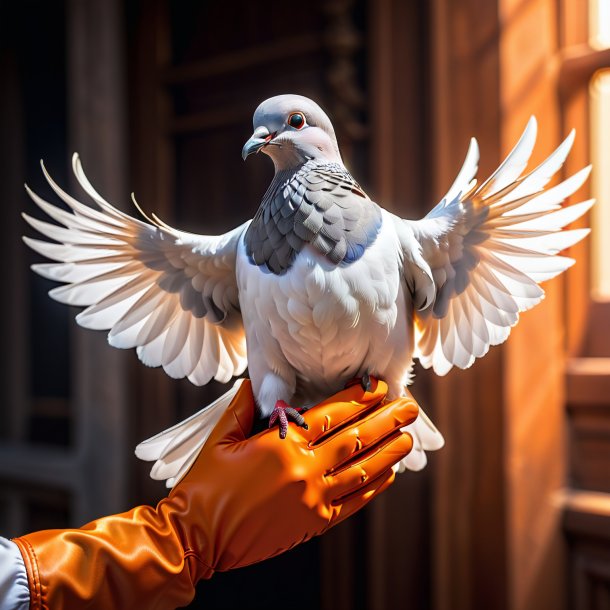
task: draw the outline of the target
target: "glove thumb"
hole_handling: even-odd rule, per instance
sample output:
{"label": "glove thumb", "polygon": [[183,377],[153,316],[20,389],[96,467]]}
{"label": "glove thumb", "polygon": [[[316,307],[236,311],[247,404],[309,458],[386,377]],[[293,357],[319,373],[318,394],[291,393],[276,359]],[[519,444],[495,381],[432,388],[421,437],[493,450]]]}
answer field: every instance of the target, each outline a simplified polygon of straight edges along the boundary
{"label": "glove thumb", "polygon": [[249,379],[244,379],[241,383],[236,393],[226,411],[216,425],[208,443],[229,442],[237,442],[242,441],[248,438],[252,429],[256,410],[255,401],[252,391],[251,383]]}

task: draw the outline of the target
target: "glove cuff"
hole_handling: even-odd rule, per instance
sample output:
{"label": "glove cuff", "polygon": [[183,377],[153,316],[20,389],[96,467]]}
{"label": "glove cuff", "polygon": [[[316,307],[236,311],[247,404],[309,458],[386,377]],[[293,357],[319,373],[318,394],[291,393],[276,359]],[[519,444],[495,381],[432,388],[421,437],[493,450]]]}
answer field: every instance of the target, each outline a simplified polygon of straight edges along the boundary
{"label": "glove cuff", "polygon": [[34,550],[25,537],[21,538],[17,538],[12,540],[18,547],[23,559],[27,574],[30,594],[30,601],[29,610],[41,610],[44,608],[42,590],[38,568],[38,564]]}
{"label": "glove cuff", "polygon": [[70,609],[83,608],[106,610],[111,607],[116,610],[138,608],[172,609],[187,605],[194,598],[196,582],[202,578],[210,578],[214,571],[202,561],[199,553],[182,538],[182,527],[166,500],[156,510],[148,506],[140,506],[126,513],[105,517],[90,523],[80,529],[39,531],[14,540],[22,554],[28,577],[31,601],[30,610]]}

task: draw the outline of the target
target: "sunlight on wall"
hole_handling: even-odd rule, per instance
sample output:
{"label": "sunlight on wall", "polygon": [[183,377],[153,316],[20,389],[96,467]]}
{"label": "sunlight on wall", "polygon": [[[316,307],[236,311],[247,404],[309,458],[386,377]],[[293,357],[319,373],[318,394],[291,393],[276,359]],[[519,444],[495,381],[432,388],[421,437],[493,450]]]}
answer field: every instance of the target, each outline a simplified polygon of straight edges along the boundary
{"label": "sunlight on wall", "polygon": [[[610,69],[598,72],[593,78],[590,87],[591,121],[591,157],[594,169],[592,176],[592,191],[597,203],[593,210],[592,255],[592,291],[595,298],[610,298]],[[598,49],[610,47],[610,0],[592,0],[590,16],[590,45]]]}

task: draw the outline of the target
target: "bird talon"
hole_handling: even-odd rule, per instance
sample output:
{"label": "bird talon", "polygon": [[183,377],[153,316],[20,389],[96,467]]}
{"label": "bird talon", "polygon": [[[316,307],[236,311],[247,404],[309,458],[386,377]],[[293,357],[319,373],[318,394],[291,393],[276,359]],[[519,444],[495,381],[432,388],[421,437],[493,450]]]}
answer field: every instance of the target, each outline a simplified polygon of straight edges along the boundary
{"label": "bird talon", "polygon": [[275,423],[279,420],[279,435],[281,439],[285,439],[288,431],[288,422],[290,420],[306,430],[309,430],[308,426],[303,417],[295,408],[291,407],[284,401],[278,400],[272,413],[269,418],[269,428],[273,427]]}
{"label": "bird talon", "polygon": [[361,380],[361,384],[364,391],[369,392],[371,391],[372,387],[371,377],[370,377],[369,373],[365,373],[362,377]]}

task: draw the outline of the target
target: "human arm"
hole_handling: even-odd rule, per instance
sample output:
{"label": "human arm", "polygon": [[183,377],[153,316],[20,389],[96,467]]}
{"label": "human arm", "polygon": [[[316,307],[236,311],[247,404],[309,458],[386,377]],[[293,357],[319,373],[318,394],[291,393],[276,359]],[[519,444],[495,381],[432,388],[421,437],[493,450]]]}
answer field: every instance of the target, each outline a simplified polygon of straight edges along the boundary
{"label": "human arm", "polygon": [[414,399],[402,399],[384,405],[386,385],[379,381],[370,392],[364,392],[357,383],[310,410],[305,416],[310,429],[304,430],[291,427],[287,440],[280,443],[272,431],[264,431],[248,439],[254,419],[254,403],[249,383],[244,383],[189,472],[157,507],[141,506],[120,515],[104,517],[78,529],[36,532],[15,540],[24,558],[31,594],[31,608],[174,608],[188,604],[193,597],[197,580],[211,577],[215,571],[224,571],[251,564],[276,555],[322,532],[357,511],[394,481],[392,466],[410,451],[412,438],[399,430],[416,418],[418,410]]}

